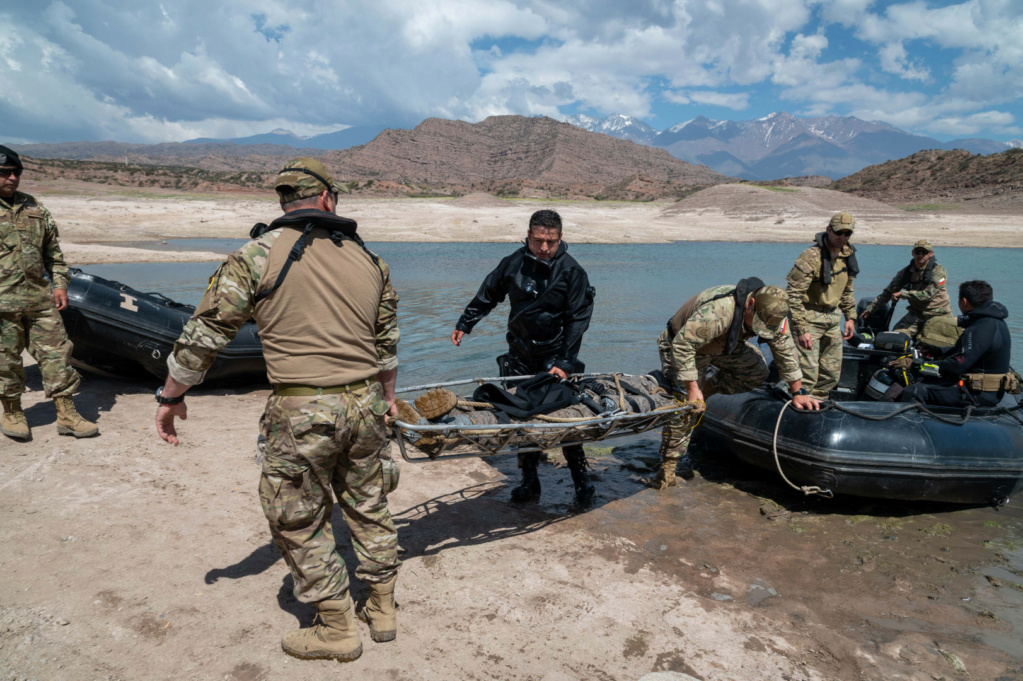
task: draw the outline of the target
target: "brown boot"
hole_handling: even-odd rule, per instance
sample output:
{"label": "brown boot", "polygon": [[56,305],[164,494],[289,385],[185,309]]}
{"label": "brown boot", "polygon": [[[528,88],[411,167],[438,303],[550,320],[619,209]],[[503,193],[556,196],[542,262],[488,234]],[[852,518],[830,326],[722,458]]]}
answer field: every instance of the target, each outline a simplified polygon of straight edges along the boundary
{"label": "brown boot", "polygon": [[21,405],[20,397],[0,400],[3,408],[3,414],[0,418],[0,432],[9,437],[16,439],[25,440],[29,439],[31,435],[26,416]]}
{"label": "brown boot", "polygon": [[386,642],[396,640],[396,605],[394,599],[396,575],[389,580],[381,583],[369,583],[371,594],[366,602],[358,610],[358,617],[370,626],[372,640],[376,642]]}
{"label": "brown boot", "polygon": [[63,435],[72,435],[77,438],[91,437],[99,433],[98,425],[83,418],[76,410],[72,397],[68,396],[53,397],[57,410],[57,433]]}
{"label": "brown boot", "polygon": [[663,460],[656,476],[647,481],[647,486],[659,490],[663,490],[676,485],[676,470],[678,459]]}
{"label": "brown boot", "polygon": [[342,662],[353,661],[362,655],[362,645],[353,615],[351,598],[347,593],[343,599],[322,601],[318,605],[317,621],[311,627],[290,632],[283,637],[281,644],[284,651],[290,655],[303,659],[333,659]]}

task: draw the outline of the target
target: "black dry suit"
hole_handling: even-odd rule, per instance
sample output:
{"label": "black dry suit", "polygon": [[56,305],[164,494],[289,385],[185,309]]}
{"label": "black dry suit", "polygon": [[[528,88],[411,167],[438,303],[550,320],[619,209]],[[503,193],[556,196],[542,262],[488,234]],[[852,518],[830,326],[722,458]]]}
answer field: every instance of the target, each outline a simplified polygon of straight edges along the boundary
{"label": "black dry suit", "polygon": [[531,365],[546,361],[570,374],[575,368],[583,334],[588,328],[593,308],[594,292],[583,269],[575,259],[567,253],[567,244],[562,242],[554,256],[546,261],[536,257],[524,246],[502,260],[486,278],[475,296],[457,322],[455,328],[469,334],[477,323],[508,296],[511,307],[506,338],[512,355]]}
{"label": "black dry suit", "polygon": [[1009,316],[1005,306],[995,301],[987,301],[966,314],[959,317],[959,325],[964,327],[964,331],[954,347],[951,355],[937,363],[941,376],[959,376],[966,373],[1005,374],[1010,368],[1011,337],[1005,319]]}

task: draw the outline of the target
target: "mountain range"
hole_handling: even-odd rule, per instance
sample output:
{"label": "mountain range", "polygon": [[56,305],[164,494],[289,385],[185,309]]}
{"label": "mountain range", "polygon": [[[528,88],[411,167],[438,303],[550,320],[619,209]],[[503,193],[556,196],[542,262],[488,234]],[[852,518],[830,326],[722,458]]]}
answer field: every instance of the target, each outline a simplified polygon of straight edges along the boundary
{"label": "mountain range", "polygon": [[933,138],[911,134],[885,123],[864,121],[853,116],[801,118],[780,111],[759,119],[743,121],[717,121],[702,116],[672,126],[659,132],[641,120],[630,116],[615,114],[602,119],[582,115],[570,116],[567,122],[587,130],[666,149],[673,156],[692,163],[703,164],[720,173],[750,180],[768,180],[792,176],[822,175],[837,179],[856,172],[868,166],[904,157],[922,150],[944,150],[961,149],[977,154],[991,154],[1023,146],[1023,141],[1017,140],[1007,143],[975,138],[942,142]]}

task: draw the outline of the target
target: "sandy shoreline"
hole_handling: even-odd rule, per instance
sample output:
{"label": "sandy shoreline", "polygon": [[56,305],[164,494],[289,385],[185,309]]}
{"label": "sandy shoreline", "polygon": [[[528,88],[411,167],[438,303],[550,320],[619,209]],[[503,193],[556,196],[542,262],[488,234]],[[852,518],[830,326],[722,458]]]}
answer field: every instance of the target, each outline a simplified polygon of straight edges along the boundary
{"label": "sandy shoreline", "polygon": [[[648,203],[508,201],[482,194],[453,199],[342,199],[338,213],[356,219],[366,241],[479,242],[520,242],[530,213],[543,207],[558,210],[563,216],[565,239],[573,243],[664,243],[678,241],[775,242],[808,243],[833,212],[847,209],[858,218],[855,243],[905,245],[927,237],[937,246],[1023,247],[1023,215],[971,213],[966,209],[943,212],[907,212],[873,201],[822,189],[775,191],[749,185],[725,185],[705,190],[677,203]],[[27,186],[55,215],[69,262],[76,264],[132,262],[215,261],[224,257],[210,253],[155,252],[96,243],[185,238],[246,238],[253,223],[273,220],[280,212],[270,197],[133,197],[107,193],[85,194],[47,193],[45,186]]]}

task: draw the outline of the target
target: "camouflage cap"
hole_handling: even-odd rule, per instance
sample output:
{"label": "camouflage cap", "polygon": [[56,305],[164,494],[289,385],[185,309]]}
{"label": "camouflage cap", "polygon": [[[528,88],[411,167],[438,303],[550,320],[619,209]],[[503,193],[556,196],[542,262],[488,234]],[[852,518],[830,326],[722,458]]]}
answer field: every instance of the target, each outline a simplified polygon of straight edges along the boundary
{"label": "camouflage cap", "polygon": [[274,187],[282,203],[288,203],[297,200],[317,196],[325,190],[335,193],[348,193],[348,189],[335,183],[330,173],[321,162],[311,158],[300,158],[289,161],[279,172],[275,180]]}
{"label": "camouflage cap", "polygon": [[780,332],[784,333],[787,329],[787,320],[789,313],[788,297],[784,290],[776,286],[764,286],[755,293],[755,312],[752,324],[752,330],[759,335],[775,335]]}
{"label": "camouflage cap", "polygon": [[855,219],[849,212],[840,212],[833,215],[830,220],[829,225],[833,231],[847,230],[851,232],[855,230]]}
{"label": "camouflage cap", "polygon": [[6,146],[0,145],[0,166],[13,167],[20,169],[23,169],[23,165],[18,154],[14,151]]}
{"label": "camouflage cap", "polygon": [[920,249],[925,250],[929,252],[933,252],[933,246],[929,241],[925,239],[921,239],[913,245],[913,251]]}

